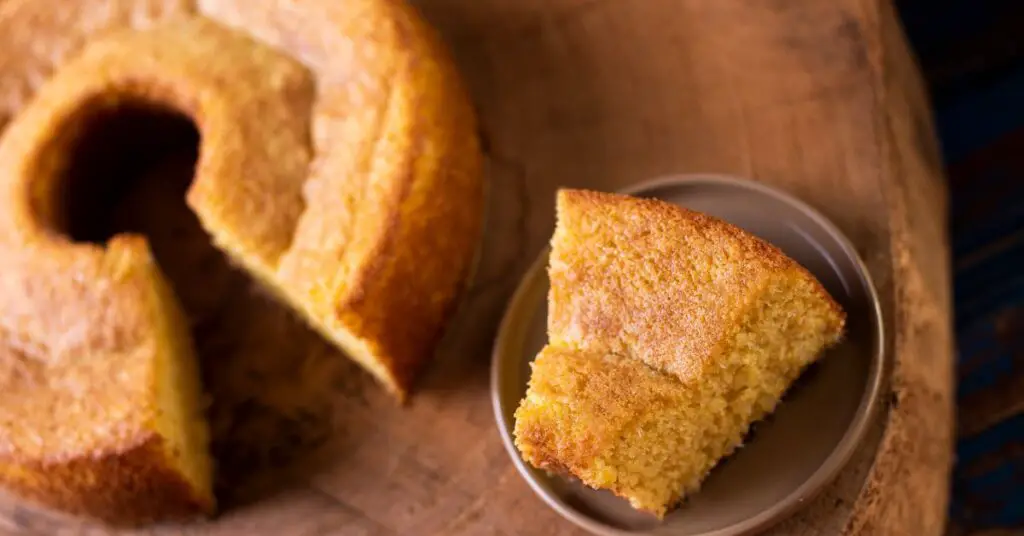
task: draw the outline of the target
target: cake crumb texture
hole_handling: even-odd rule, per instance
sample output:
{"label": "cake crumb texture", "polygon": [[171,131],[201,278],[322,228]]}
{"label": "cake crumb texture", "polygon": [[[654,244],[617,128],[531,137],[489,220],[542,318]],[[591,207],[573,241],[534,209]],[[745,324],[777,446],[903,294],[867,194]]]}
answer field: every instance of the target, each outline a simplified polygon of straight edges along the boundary
{"label": "cake crumb texture", "polygon": [[636,508],[662,517],[688,494],[695,492],[715,464],[739,447],[751,424],[769,414],[801,371],[840,338],[845,320],[843,312],[813,276],[774,247],[721,220],[660,201],[578,190],[561,190],[557,200],[558,219],[549,264],[549,343],[534,360],[528,392],[516,412],[515,441],[525,460],[536,467],[574,476],[593,488],[612,490]]}

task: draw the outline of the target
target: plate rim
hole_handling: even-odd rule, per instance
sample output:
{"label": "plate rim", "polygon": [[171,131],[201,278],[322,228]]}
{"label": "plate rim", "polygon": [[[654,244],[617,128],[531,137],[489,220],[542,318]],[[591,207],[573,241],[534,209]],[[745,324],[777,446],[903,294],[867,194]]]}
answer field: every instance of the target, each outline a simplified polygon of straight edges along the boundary
{"label": "plate rim", "polygon": [[[636,195],[666,187],[690,187],[702,185],[725,186],[755,191],[790,205],[806,215],[836,240],[843,252],[852,260],[860,281],[864,288],[875,333],[867,383],[853,418],[841,439],[810,477],[779,501],[751,517],[720,529],[702,533],[697,536],[739,536],[765,529],[792,515],[806,503],[818,496],[845,468],[863,441],[878,412],[879,400],[889,365],[885,319],[877,289],[870,272],[852,242],[829,218],[804,201],[782,189],[756,180],[729,175],[705,173],[663,175],[634,183],[615,191],[620,194]],[[550,252],[550,245],[546,244],[521,278],[508,302],[499,324],[491,357],[490,385],[492,405],[496,424],[504,446],[519,475],[546,504],[564,518],[587,531],[604,536],[627,536],[647,533],[651,531],[630,531],[608,525],[582,513],[566,504],[553,492],[544,488],[523,460],[515,446],[513,436],[514,422],[506,422],[501,386],[503,351],[512,335],[512,323],[539,277],[543,276]]]}

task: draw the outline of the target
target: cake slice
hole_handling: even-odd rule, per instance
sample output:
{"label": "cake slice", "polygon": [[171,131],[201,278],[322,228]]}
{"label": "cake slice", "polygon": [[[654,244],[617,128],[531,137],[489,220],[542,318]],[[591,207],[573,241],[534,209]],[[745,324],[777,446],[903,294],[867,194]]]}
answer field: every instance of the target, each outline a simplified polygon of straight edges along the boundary
{"label": "cake slice", "polygon": [[[184,314],[143,238],[124,234],[112,240],[105,248],[80,244],[45,259],[25,254],[7,256],[5,266],[13,276],[0,281],[0,294],[6,297],[3,323],[0,330],[0,483],[19,495],[72,514],[86,515],[117,525],[131,525],[161,519],[186,519],[213,512],[216,504],[212,484],[213,462],[208,452],[209,433],[205,419],[199,375]],[[23,319],[17,332],[10,328],[14,318]],[[55,277],[70,271],[78,277]]]}
{"label": "cake slice", "polygon": [[536,358],[527,394],[516,413],[516,444],[526,461],[536,467],[573,475],[591,487],[610,490],[638,508],[661,517],[687,494],[695,491],[711,469],[739,446],[750,425],[768,414],[804,368],[841,337],[845,314],[811,274],[771,245],[723,221],[656,200],[577,190],[562,190],[557,199],[558,223],[552,241],[548,324],[549,344]]}

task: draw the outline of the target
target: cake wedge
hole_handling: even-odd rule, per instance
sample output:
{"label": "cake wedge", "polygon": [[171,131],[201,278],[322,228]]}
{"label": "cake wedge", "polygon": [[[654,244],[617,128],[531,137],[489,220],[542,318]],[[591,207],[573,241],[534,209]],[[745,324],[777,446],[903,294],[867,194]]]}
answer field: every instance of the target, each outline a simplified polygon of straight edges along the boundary
{"label": "cake wedge", "polygon": [[846,315],[809,272],[772,245],[724,221],[657,200],[578,190],[561,190],[557,197],[557,223],[549,262],[548,343],[535,360],[528,390],[515,415],[515,443],[525,461],[536,467],[576,477],[590,487],[610,490],[637,508],[662,517],[687,495],[695,492],[712,468],[741,444],[750,425],[773,411],[784,393],[805,368],[841,338]]}

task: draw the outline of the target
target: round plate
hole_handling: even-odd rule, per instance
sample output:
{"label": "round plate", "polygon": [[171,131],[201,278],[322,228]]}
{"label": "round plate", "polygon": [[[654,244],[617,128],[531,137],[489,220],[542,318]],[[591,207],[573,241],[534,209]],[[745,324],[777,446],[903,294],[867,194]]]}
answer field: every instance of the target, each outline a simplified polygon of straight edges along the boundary
{"label": "round plate", "polygon": [[631,509],[627,503],[608,492],[592,490],[573,480],[545,473],[524,463],[513,443],[514,411],[525,394],[532,360],[546,342],[547,250],[532,266],[514,295],[500,327],[492,362],[492,393],[497,422],[508,451],[520,473],[550,506],[569,520],[600,535],[645,534],[720,536],[740,535],[762,530],[790,514],[833,480],[860,442],[874,413],[885,365],[883,324],[877,295],[866,269],[848,240],[823,216],[795,198],[757,182],[718,176],[677,176],[646,182],[623,191],[632,195],[657,198],[724,219],[770,242],[813,273],[847,312],[847,330],[843,342],[826,353],[795,384],[773,415],[755,426],[744,447],[714,468],[700,491],[662,521]]}

